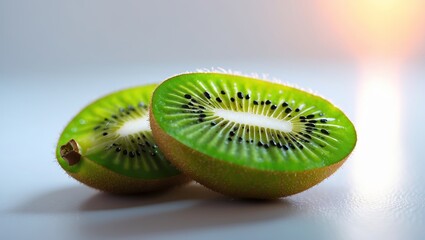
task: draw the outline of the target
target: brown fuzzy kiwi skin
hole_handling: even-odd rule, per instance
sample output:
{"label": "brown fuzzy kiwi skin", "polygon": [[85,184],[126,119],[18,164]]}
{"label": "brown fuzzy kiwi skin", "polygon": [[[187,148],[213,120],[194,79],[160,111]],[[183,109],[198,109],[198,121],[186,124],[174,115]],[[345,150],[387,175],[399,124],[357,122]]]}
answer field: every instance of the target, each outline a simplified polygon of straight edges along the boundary
{"label": "brown fuzzy kiwi skin", "polygon": [[182,174],[163,179],[153,180],[138,179],[118,174],[99,165],[82,156],[80,164],[84,164],[83,165],[78,172],[72,172],[66,171],[68,175],[88,186],[101,191],[116,194],[137,194],[155,191],[159,191],[185,184],[191,181],[191,179]]}
{"label": "brown fuzzy kiwi skin", "polygon": [[152,130],[153,138],[167,159],[185,174],[201,184],[217,192],[230,196],[238,198],[267,199],[275,199],[292,195],[306,190],[316,185],[334,173],[346,160],[349,156],[334,164],[329,166],[303,171],[293,172],[260,170],[238,165],[210,157],[187,146],[181,143],[163,131],[159,126],[150,109],[150,125]]}

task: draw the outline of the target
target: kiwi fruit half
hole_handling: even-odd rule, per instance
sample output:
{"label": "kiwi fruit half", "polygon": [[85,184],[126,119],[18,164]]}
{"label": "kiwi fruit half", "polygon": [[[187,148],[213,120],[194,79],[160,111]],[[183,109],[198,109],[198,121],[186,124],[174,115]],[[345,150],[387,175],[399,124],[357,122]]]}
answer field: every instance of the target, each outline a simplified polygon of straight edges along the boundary
{"label": "kiwi fruit half", "polygon": [[193,179],[215,191],[231,196],[244,198],[273,199],[301,192],[317,184],[329,176],[341,166],[354,148],[357,138],[354,126],[342,111],[323,98],[295,88],[254,78],[220,73],[189,73],[173,77],[165,81],[156,88],[152,97],[150,119],[154,139],[167,158],[178,168]]}
{"label": "kiwi fruit half", "polygon": [[119,91],[101,98],[90,104],[77,114],[65,128],[59,139],[56,151],[56,156],[60,165],[70,176],[91,187],[104,191],[114,193],[138,193],[163,189],[185,183],[190,180],[168,162],[159,150],[152,137],[148,118],[150,98],[156,85],[147,85]]}

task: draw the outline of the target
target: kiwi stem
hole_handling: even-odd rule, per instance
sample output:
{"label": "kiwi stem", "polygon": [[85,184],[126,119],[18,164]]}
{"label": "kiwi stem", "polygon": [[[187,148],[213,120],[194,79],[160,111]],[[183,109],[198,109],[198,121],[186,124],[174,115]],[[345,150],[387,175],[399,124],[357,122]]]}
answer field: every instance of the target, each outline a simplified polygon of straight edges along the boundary
{"label": "kiwi stem", "polygon": [[60,153],[61,157],[67,161],[70,166],[77,164],[81,159],[81,155],[79,152],[79,148],[77,142],[73,139],[72,138],[69,142],[64,145],[63,144],[60,148]]}

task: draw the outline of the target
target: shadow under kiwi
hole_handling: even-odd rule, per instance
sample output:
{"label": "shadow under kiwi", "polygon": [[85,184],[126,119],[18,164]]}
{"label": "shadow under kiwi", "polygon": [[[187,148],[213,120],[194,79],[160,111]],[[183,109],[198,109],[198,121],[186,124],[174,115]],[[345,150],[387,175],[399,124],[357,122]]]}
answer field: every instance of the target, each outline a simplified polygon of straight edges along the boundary
{"label": "shadow under kiwi", "polygon": [[94,195],[80,204],[80,211],[94,211],[118,209],[140,207],[141,207],[187,200],[200,200],[220,198],[224,198],[224,196],[214,192],[196,183],[192,182],[183,186],[179,186],[171,189],[152,192],[135,195],[116,195],[108,193],[100,192],[98,194]]}
{"label": "shadow under kiwi", "polygon": [[98,191],[87,187],[82,185],[75,186],[50,190],[39,194],[26,200],[11,211],[16,213],[33,214],[54,214],[69,213],[78,212],[80,208],[81,203],[89,199],[94,195],[98,195]]}
{"label": "shadow under kiwi", "polygon": [[41,193],[29,199],[15,207],[11,212],[21,213],[44,214],[54,214],[97,211],[119,209],[134,208],[176,201],[192,199],[211,199],[223,196],[194,183],[189,184],[171,189],[133,195],[119,195],[102,192],[83,185],[69,187],[51,190]]}
{"label": "shadow under kiwi", "polygon": [[[209,228],[213,229],[218,227],[244,224],[254,222],[265,222],[280,218],[286,218],[293,214],[297,211],[297,207],[288,199],[283,199],[268,201],[235,200],[227,197],[219,196],[211,198],[212,195],[200,201],[194,201],[190,200],[178,202],[172,202],[155,207],[151,207],[143,209],[137,209],[133,212],[119,215],[109,215],[107,219],[92,221],[93,219],[80,222],[79,228],[86,236],[116,237],[116,238],[136,236],[163,235],[194,230]],[[192,186],[194,190],[202,194],[201,186]]]}

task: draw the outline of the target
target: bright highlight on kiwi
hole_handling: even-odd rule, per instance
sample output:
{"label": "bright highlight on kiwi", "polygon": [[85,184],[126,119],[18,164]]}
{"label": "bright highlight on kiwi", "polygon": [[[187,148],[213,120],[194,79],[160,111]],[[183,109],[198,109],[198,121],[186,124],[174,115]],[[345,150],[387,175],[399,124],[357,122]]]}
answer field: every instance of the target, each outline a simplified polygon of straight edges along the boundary
{"label": "bright highlight on kiwi", "polygon": [[219,73],[190,73],[176,76],[165,81],[156,88],[152,97],[150,119],[154,140],[167,158],[179,169],[190,177],[209,188],[218,192],[235,197],[265,199],[272,199],[287,196],[301,192],[317,184],[335,172],[345,161],[356,145],[356,134],[354,126],[344,113],[327,100],[307,92],[291,87],[248,77]]}
{"label": "bright highlight on kiwi", "polygon": [[108,192],[121,194],[140,193],[164,189],[185,183],[190,180],[174,167],[164,156],[153,139],[148,120],[149,106],[152,93],[157,85],[148,85],[119,91],[101,98],[86,107],[71,120],[64,130],[59,140],[56,151],[56,156],[60,165],[70,176],[91,187]]}

